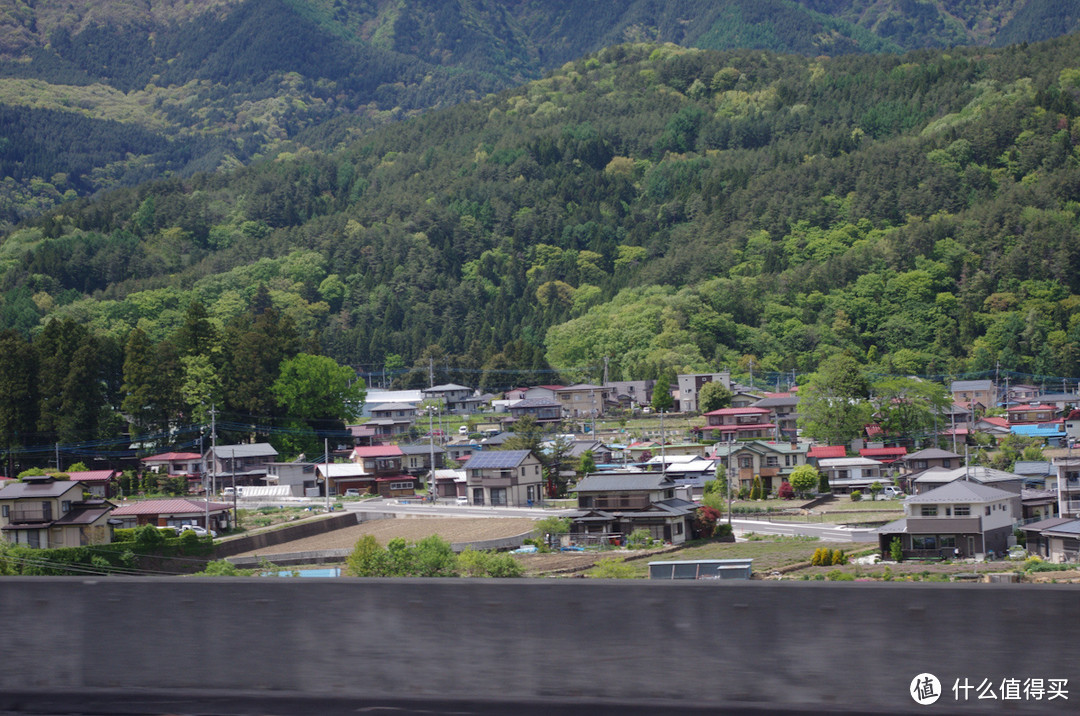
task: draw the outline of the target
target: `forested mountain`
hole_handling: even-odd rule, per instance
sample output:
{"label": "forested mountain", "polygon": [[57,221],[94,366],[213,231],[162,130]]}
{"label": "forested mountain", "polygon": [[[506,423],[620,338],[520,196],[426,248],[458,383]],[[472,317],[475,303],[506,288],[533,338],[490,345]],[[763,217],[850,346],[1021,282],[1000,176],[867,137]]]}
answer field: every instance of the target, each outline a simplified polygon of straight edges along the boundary
{"label": "forested mountain", "polygon": [[[335,153],[300,151],[226,173],[157,182],[73,202],[7,235],[0,246],[3,326],[33,337],[48,318],[69,318],[107,345],[122,346],[138,327],[144,344],[165,352],[196,298],[217,330],[251,334],[252,317],[275,309],[270,334],[295,336],[274,351],[318,350],[362,370],[416,364],[423,370],[402,380],[424,383],[429,357],[442,369],[438,378],[499,388],[521,382],[550,365],[569,378],[593,377],[606,357],[613,378],[653,378],[663,369],[755,366],[757,370],[812,370],[825,356],[846,351],[881,373],[952,375],[996,366],[1046,376],[1077,376],[1080,357],[1080,161],[1080,35],[1025,47],[814,59],[759,51],[717,52],[639,43],[608,48],[517,89],[378,129]],[[215,355],[233,350],[235,341],[200,349]]]}
{"label": "forested mountain", "polygon": [[11,0],[0,5],[0,127],[0,222],[9,225],[68,199],[110,187],[233,167],[282,150],[326,149],[343,144],[368,127],[515,86],[603,47],[629,41],[669,42],[708,49],[755,48],[813,56],[905,50],[917,47],[1031,41],[1069,32],[1076,27],[1080,3],[1039,0],[658,0],[409,0],[80,0]]}

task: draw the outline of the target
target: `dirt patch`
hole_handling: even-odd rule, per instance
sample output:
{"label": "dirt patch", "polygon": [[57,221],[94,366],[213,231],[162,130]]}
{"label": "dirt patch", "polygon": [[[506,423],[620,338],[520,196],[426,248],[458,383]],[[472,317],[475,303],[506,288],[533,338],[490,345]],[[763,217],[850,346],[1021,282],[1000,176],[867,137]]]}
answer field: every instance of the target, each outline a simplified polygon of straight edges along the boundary
{"label": "dirt patch", "polygon": [[383,547],[392,539],[401,538],[410,543],[431,535],[437,535],[452,543],[470,542],[506,538],[529,532],[535,525],[535,521],[528,518],[399,518],[371,521],[318,535],[243,553],[237,556],[271,555],[298,552],[352,548],[360,538],[372,534]]}

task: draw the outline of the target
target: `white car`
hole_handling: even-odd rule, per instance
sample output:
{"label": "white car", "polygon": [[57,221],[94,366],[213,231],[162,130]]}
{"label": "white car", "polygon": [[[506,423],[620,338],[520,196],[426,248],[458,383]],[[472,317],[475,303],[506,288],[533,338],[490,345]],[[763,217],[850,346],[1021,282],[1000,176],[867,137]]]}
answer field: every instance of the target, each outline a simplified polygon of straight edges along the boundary
{"label": "white car", "polygon": [[469,501],[467,496],[458,496],[456,499],[455,504],[461,506],[469,506]]}
{"label": "white car", "polygon": [[203,527],[199,525],[185,524],[180,527],[181,533],[185,531],[194,531],[199,537],[204,537],[208,535],[212,537],[217,537],[216,531],[210,530],[209,532]]}

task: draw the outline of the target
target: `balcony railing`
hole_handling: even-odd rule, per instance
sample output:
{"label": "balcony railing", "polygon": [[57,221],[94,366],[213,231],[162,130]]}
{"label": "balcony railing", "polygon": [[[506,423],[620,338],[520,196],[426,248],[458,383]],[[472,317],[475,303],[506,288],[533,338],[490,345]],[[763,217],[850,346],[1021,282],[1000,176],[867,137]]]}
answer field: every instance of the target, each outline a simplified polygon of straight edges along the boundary
{"label": "balcony railing", "polygon": [[51,508],[39,508],[13,508],[10,513],[10,519],[11,523],[20,524],[42,522],[50,522],[54,519]]}

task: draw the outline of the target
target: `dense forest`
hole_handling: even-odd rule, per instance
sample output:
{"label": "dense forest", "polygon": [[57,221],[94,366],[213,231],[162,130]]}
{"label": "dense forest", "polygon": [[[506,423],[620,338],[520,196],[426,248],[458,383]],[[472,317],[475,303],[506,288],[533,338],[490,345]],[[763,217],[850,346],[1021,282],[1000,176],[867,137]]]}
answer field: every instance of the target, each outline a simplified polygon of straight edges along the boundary
{"label": "dense forest", "polygon": [[157,179],[227,169],[282,151],[327,150],[346,144],[367,128],[512,87],[608,46],[631,41],[667,42],[706,49],[751,48],[815,56],[1041,40],[1074,30],[1080,17],[1080,3],[1042,0],[702,0],[614,0],[602,3],[591,0],[412,0],[155,0],[139,3],[116,0],[65,2],[15,0],[0,8],[0,107],[4,107],[4,142],[0,147],[0,228],[27,219],[76,196]]}
{"label": "dense forest", "polygon": [[6,235],[0,250],[3,326],[33,337],[50,318],[70,319],[121,345],[137,327],[154,343],[168,339],[195,298],[220,328],[244,314],[262,289],[294,326],[300,343],[363,370],[433,361],[464,371],[447,377],[496,389],[518,382],[521,370],[556,369],[568,378],[595,377],[606,357],[613,378],[654,378],[662,369],[754,365],[761,371],[812,370],[825,356],[846,351],[882,373],[953,375],[995,366],[1052,377],[1079,375],[1080,337],[1077,220],[1080,173],[1075,146],[1080,94],[1080,37],[1024,47],[816,59],[754,51],[712,52],[645,44],[611,47],[515,90],[379,129],[337,153],[296,152],[227,173],[168,180],[74,202]]}

